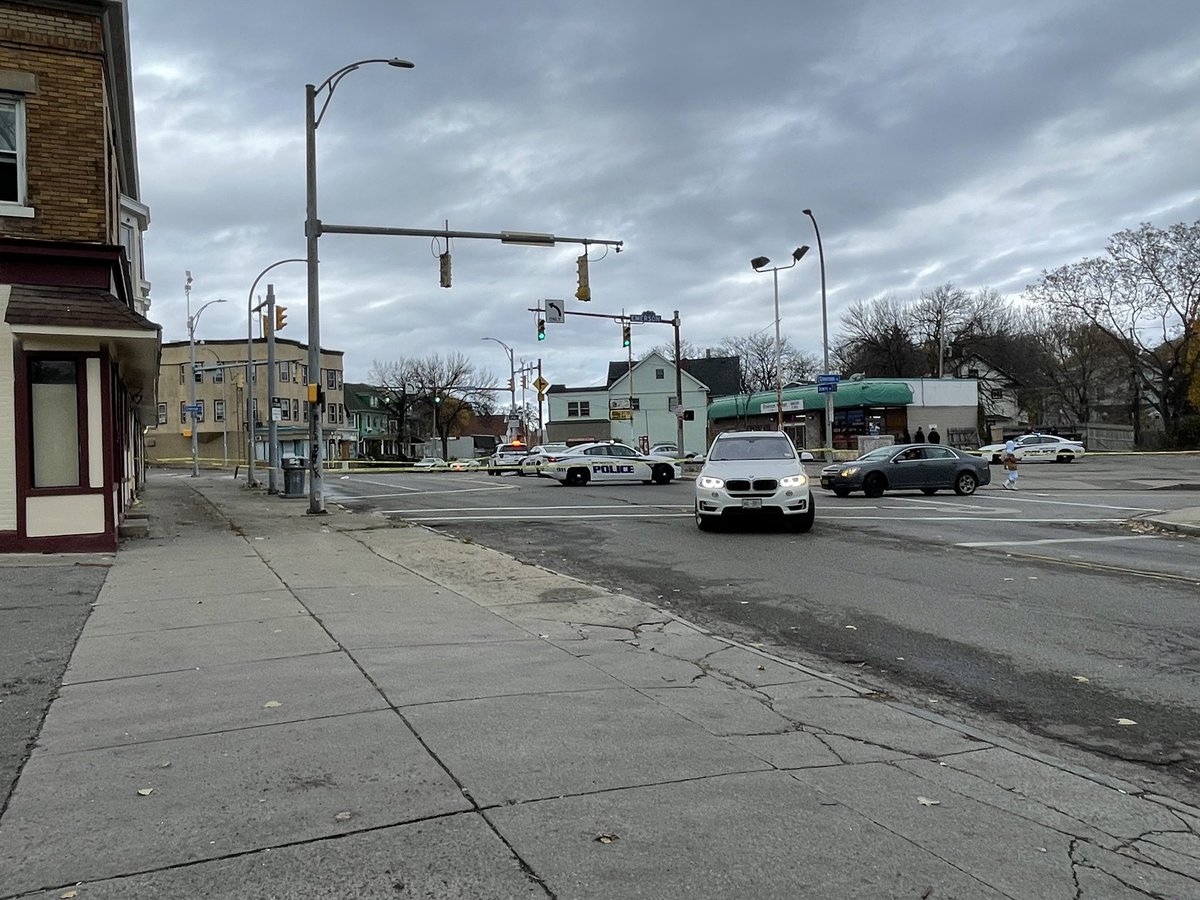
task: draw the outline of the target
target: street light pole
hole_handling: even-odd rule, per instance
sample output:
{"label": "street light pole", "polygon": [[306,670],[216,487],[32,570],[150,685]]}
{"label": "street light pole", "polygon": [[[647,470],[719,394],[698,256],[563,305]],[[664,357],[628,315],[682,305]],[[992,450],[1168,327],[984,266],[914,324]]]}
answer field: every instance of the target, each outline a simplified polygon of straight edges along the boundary
{"label": "street light pole", "polygon": [[[320,341],[318,239],[322,230],[317,211],[316,178],[316,131],[340,80],[363,65],[378,63],[400,68],[414,68],[413,62],[396,58],[360,60],[340,68],[318,85],[305,84],[306,137],[306,219],[305,223],[307,275],[308,358],[309,379],[308,383],[310,460],[309,514],[325,514],[323,487],[324,446],[321,426],[322,408],[319,402],[321,350]],[[316,112],[316,97],[323,90],[326,94],[320,112]]]}
{"label": "street light pole", "polygon": [[771,271],[773,275],[774,291],[775,360],[776,390],[777,399],[776,404],[776,418],[777,430],[783,431],[783,402],[781,356],[781,339],[778,284],[778,270],[793,268],[809,249],[806,244],[793,251],[792,260],[789,265],[766,268],[770,261],[768,257],[756,257],[751,262],[752,268],[756,271]]}
{"label": "street light pole", "polygon": [[254,397],[254,367],[253,323],[254,311],[253,302],[254,292],[259,282],[269,271],[283,264],[306,262],[301,258],[289,258],[279,260],[267,266],[256,276],[249,290],[247,304],[248,326],[245,405],[247,428],[247,470],[248,476],[247,487],[255,488],[258,484],[255,478],[254,464],[256,449],[255,420],[253,415]]}
{"label": "street light pole", "polygon": [[506,428],[506,437],[511,438],[515,436],[509,433],[511,426],[512,419],[516,414],[515,391],[515,370],[514,353],[511,347],[502,341],[493,337],[485,337],[481,340],[490,341],[494,341],[504,348],[509,359],[510,363],[510,379],[509,383],[510,391],[510,411]]}
{"label": "street light pole", "polygon": [[189,378],[190,390],[189,394],[191,429],[192,478],[199,475],[198,454],[198,440],[197,427],[198,421],[196,391],[195,329],[201,314],[209,305],[226,302],[223,297],[209,301],[202,305],[193,316],[190,310],[191,277],[189,272],[185,287],[185,292],[187,300],[187,323],[189,342]]}
{"label": "street light pole", "polygon": [[[822,325],[823,335],[823,356],[824,374],[830,374],[827,304],[825,264],[821,236],[815,217],[809,208],[802,211],[812,221],[818,245],[820,269]],[[832,461],[834,457],[832,432],[834,408],[832,392],[826,392],[825,424],[825,445],[827,449],[828,460]]]}

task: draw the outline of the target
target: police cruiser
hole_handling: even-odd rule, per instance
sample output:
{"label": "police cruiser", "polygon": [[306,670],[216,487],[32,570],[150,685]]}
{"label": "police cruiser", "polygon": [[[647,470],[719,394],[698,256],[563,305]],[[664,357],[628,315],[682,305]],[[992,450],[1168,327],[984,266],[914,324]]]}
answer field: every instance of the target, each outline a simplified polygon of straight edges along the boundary
{"label": "police cruiser", "polygon": [[542,473],[557,480],[564,485],[575,486],[584,485],[592,481],[604,482],[640,481],[646,484],[667,484],[680,477],[680,469],[670,457],[644,455],[626,445],[614,442],[599,442],[573,446],[568,452],[555,455],[542,469]]}

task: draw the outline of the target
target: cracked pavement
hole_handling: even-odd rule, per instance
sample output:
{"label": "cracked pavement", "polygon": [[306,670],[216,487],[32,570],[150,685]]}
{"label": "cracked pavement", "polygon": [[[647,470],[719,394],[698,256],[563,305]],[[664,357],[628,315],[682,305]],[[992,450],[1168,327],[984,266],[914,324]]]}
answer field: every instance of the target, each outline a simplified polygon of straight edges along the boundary
{"label": "cracked pavement", "polygon": [[1171,797],[1082,769],[715,634],[635,597],[560,575],[421,527],[391,527],[377,518],[341,513],[311,518],[302,504],[243,489],[230,478],[154,472],[146,495],[151,537],[124,544],[105,580],[0,822],[0,897],[689,897],[1115,898],[1200,896],[1200,811]]}

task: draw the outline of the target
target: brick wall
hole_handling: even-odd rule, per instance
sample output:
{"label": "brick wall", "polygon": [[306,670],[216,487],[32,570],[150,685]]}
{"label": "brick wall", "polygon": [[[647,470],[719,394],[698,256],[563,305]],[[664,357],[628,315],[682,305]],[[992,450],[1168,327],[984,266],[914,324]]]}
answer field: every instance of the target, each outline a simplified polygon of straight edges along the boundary
{"label": "brick wall", "polygon": [[0,218],[0,234],[43,239],[112,242],[117,234],[111,185],[113,165],[105,98],[102,31],[99,16],[14,5],[0,0],[0,67],[36,75],[36,91],[26,95],[27,205],[35,210],[34,218]]}

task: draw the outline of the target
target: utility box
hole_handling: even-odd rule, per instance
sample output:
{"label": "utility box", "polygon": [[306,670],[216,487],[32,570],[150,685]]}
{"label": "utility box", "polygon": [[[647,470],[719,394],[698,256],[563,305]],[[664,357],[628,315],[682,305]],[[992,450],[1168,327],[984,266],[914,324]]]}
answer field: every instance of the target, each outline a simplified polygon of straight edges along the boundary
{"label": "utility box", "polygon": [[281,496],[285,498],[298,498],[306,496],[305,483],[305,472],[309,461],[302,457],[286,457],[281,462],[284,479],[284,489]]}

